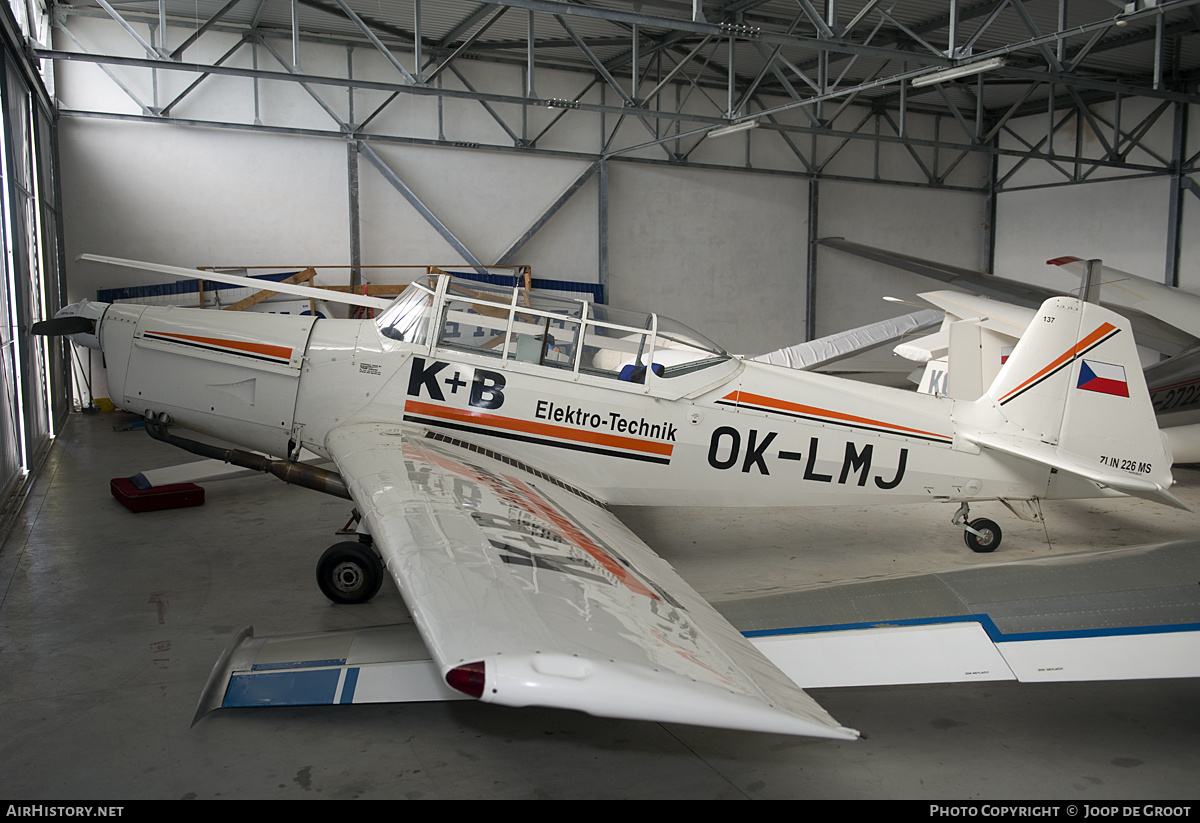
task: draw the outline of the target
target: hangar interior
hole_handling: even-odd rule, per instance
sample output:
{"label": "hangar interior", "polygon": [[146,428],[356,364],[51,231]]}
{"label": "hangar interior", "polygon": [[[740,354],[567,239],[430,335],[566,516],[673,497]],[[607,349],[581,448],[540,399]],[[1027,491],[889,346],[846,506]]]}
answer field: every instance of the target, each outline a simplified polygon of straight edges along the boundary
{"label": "hangar interior", "polygon": [[[43,535],[35,530],[50,510],[72,507],[66,494],[102,509],[108,492],[71,485],[179,460],[126,433],[100,458],[110,427],[71,417],[70,351],[58,338],[31,338],[24,332],[70,301],[94,298],[98,290],[157,281],[77,259],[84,252],[190,267],[321,266],[325,285],[386,284],[400,269],[432,264],[472,268],[528,265],[534,276],[599,285],[612,305],[658,311],[700,330],[732,351],[753,355],[896,315],[884,295],[910,300],[931,281],[817,246],[837,237],[1030,283],[1061,283],[1046,261],[1064,255],[1101,259],[1115,267],[1195,292],[1200,129],[1192,125],[1200,69],[1200,0],[11,0],[3,9],[4,273],[0,359],[6,636],[0,642],[33,665],[5,667],[5,725],[44,718],[3,745],[7,763],[36,735],[54,741],[69,733],[63,712],[82,712],[98,751],[135,722],[148,693],[185,704],[238,620],[203,613],[196,634],[172,644],[155,628],[126,627],[158,652],[123,669],[79,650],[73,630],[96,648],[119,646],[117,620],[92,634],[76,625],[52,640],[12,613],[35,606],[51,626],[61,590],[88,587],[104,571],[82,546],[68,554],[76,572],[66,572],[49,547],[80,528],[122,554],[120,543],[143,524],[98,515]],[[912,771],[870,786],[830,776],[817,743],[762,763],[755,742],[725,732],[638,730],[638,724],[506,712],[498,720],[442,705],[419,719],[409,708],[349,707],[358,714],[314,719],[295,709],[234,728],[229,720],[156,736],[124,756],[139,765],[136,778],[113,761],[90,773],[81,764],[56,770],[43,750],[12,792],[31,796],[1184,796],[1194,771],[1195,689],[1188,682],[1077,693],[1163,708],[1153,719],[1121,716],[1137,750],[1023,783],[1020,775],[968,774],[989,760],[962,760],[951,769],[943,752],[971,745],[937,714]],[[173,515],[134,562],[148,564],[174,530],[193,530],[184,547],[169,551],[216,587],[217,553],[199,548],[195,530],[267,541],[263,517],[285,517],[287,539],[342,510],[324,501],[301,516],[249,481],[216,495],[236,511],[221,528]],[[242,559],[253,578],[257,612],[281,631],[347,625],[310,591],[307,565],[276,578],[287,547]],[[1062,514],[1061,539],[1073,546],[1185,537],[1192,522],[1139,501]],[[1004,692],[1020,741],[988,726],[993,748],[1062,758],[1037,736],[1029,709],[1046,691]],[[322,734],[361,776],[298,760],[255,736],[279,735],[294,750],[317,746]],[[491,734],[514,740],[540,776],[504,763],[503,746],[479,755],[499,778],[471,765],[470,747]],[[49,687],[54,706],[33,696],[80,663],[105,685],[97,704],[83,686]],[[971,713],[976,692],[908,690],[906,700]],[[628,790],[578,780],[575,768],[599,756]],[[869,772],[869,757],[841,744],[830,762]],[[844,512],[806,524],[835,544]],[[158,592],[154,615],[201,594]],[[390,771],[361,764],[403,748],[405,762]],[[404,725],[418,723],[442,748],[419,749]],[[654,782],[651,763],[669,760],[686,774]],[[1144,721],[1165,748],[1143,753]],[[370,605],[371,614],[402,607],[397,594]],[[1104,746],[1058,728],[1058,743]],[[1082,725],[1113,714],[1105,707],[1074,715]],[[718,598],[727,584],[718,574],[699,589]],[[1153,782],[1121,781],[1153,761]],[[900,770],[904,744],[891,741],[886,759]],[[874,574],[818,565],[826,578]],[[103,397],[102,361],[86,370],[97,382],[90,390]],[[961,546],[944,524],[927,538]],[[928,570],[950,561],[936,553],[911,569]],[[534,754],[537,728],[558,744]],[[120,705],[113,718],[94,719],[106,699]],[[910,514],[886,514],[923,535]],[[682,571],[686,546],[666,554]],[[887,718],[886,691],[869,693]]]}

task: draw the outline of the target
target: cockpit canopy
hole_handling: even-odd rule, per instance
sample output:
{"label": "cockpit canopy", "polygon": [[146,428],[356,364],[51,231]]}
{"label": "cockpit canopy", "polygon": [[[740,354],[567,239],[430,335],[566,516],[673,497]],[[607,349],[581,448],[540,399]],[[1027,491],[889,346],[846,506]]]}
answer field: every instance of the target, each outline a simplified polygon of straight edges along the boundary
{"label": "cockpit canopy", "polygon": [[644,383],[648,370],[665,380],[730,360],[730,356],[716,344],[679,322],[655,314],[627,311],[585,301],[531,292],[524,289],[490,285],[443,275],[412,283],[376,321],[382,335],[411,344],[428,345],[430,334],[436,334],[436,346],[511,361],[520,361],[576,373]]}

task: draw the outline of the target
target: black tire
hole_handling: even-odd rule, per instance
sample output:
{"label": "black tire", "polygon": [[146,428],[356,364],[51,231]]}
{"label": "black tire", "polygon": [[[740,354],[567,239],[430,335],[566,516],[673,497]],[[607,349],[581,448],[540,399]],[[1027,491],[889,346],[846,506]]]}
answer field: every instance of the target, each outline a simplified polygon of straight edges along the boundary
{"label": "black tire", "polygon": [[374,550],[357,542],[344,542],[334,545],[325,551],[317,564],[316,573],[318,585],[328,599],[337,604],[358,604],[367,602],[375,596],[381,586],[383,577],[383,565]]}
{"label": "black tire", "polygon": [[983,538],[968,531],[964,531],[965,544],[975,553],[989,553],[995,551],[1000,545],[1002,538],[1002,533],[1000,528],[995,522],[985,518],[980,518],[969,522],[971,527],[983,533]]}

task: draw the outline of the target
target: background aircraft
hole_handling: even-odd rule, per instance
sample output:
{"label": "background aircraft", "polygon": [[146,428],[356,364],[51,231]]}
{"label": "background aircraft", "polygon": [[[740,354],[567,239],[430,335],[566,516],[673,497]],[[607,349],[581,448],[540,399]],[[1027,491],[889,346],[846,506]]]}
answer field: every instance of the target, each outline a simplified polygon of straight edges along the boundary
{"label": "background aircraft", "polygon": [[[1003,352],[1011,349],[1042,300],[1065,291],[1028,284],[846,241],[842,238],[826,238],[817,242],[828,247],[948,283],[964,293],[941,291],[920,295],[946,312],[947,320],[939,334],[921,341],[908,339],[896,353],[919,362],[937,361],[924,371],[920,389],[971,399],[979,396],[1001,367]],[[1160,426],[1169,433],[1177,462],[1200,462],[1200,356],[1200,296],[1103,265],[1097,265],[1099,302],[1127,317],[1147,355],[1143,357],[1146,379]],[[1046,261],[1076,276],[1083,275],[1088,261],[1068,256]],[[950,323],[968,320],[955,328],[959,354],[951,358],[959,365],[951,371],[943,361],[949,356]],[[969,352],[987,350],[981,359]]]}

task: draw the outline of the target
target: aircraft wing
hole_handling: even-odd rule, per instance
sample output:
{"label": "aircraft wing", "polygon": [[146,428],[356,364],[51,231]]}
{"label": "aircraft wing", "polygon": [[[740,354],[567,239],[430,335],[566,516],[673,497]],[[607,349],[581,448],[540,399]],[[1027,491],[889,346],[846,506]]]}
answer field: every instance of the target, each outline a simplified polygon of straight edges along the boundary
{"label": "aircraft wing", "polygon": [[[1200,306],[1200,298],[1187,291],[1106,266],[1102,265],[1100,274],[1102,283],[1101,300],[1120,311],[1129,308],[1134,308],[1143,313],[1159,319],[1200,340],[1200,317],[1197,310]],[[1082,275],[1086,268],[1087,261],[1073,256],[1067,256],[1048,260],[1048,264],[1057,266],[1078,276]]]}
{"label": "aircraft wing", "polygon": [[[1197,342],[1200,323],[1194,319],[1200,299],[1189,293],[1157,284],[1121,271],[1102,267],[1101,304],[1127,317],[1141,342],[1169,355],[1174,355]],[[848,241],[839,237],[817,239],[818,244],[924,276],[979,294],[1036,309],[1048,298],[1076,293],[1078,289],[1057,289],[1019,282],[983,272],[965,269]],[[1083,262],[1075,258],[1057,258],[1047,262],[1076,273]]]}
{"label": "aircraft wing", "polygon": [[1060,290],[1009,280],[982,272],[948,265],[878,248],[852,242],[840,237],[827,237],[815,241],[821,245],[928,277],[986,296],[1018,303],[1031,308],[1038,308],[1046,299],[1064,294]]}
{"label": "aircraft wing", "polygon": [[857,731],[843,727],[772,664],[594,497],[518,460],[415,427],[370,423],[344,426],[331,432],[326,444],[353,497],[442,677],[474,679],[480,700],[511,706],[532,705],[575,709],[602,716],[847,739],[858,737]]}
{"label": "aircraft wing", "polygon": [[750,358],[755,361],[769,363],[802,370],[814,370],[929,329],[940,323],[942,319],[942,312],[928,309],[924,309],[909,314],[845,331]]}

